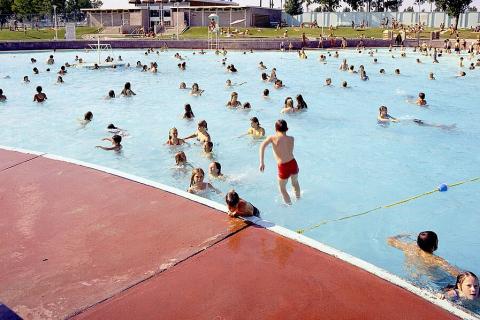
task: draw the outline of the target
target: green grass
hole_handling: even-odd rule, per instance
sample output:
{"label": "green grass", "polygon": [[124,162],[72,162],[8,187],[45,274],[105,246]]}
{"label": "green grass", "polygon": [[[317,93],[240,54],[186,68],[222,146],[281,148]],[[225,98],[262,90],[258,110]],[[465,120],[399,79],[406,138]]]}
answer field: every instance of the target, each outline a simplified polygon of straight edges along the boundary
{"label": "green grass", "polygon": [[[33,30],[29,29],[25,32],[22,30],[15,31],[11,31],[7,29],[0,30],[0,40],[20,40],[24,41],[41,40],[50,40],[54,39],[55,35],[55,29],[49,28],[45,29]],[[77,39],[81,39],[81,36],[85,34],[92,34],[97,32],[99,28],[93,27],[76,27],[76,33]],[[58,29],[58,39],[63,39],[65,34],[65,30],[65,28]]]}
{"label": "green grass", "polygon": [[[283,38],[284,32],[287,29],[289,38],[301,38],[303,32],[308,38],[318,38],[321,33],[321,28],[312,28],[289,27],[278,30],[274,28],[248,28],[248,35],[238,34],[234,35],[233,38]],[[379,28],[370,28],[363,30],[357,30],[347,27],[340,27],[332,31],[335,37],[358,38],[363,36],[367,38],[377,38],[381,39],[383,36],[383,29]],[[203,39],[207,38],[207,27],[191,27],[186,32],[181,35],[181,39]],[[460,38],[473,39],[477,39],[480,35],[469,30],[460,30],[459,32]],[[427,29],[419,35],[422,38],[430,38],[430,32],[435,29]],[[446,32],[446,33],[440,35],[442,39],[455,37]],[[327,36],[332,32],[328,28],[324,28],[324,35]],[[243,34],[246,28],[231,28],[232,31],[236,29]],[[220,38],[228,38],[222,35],[221,34]]]}

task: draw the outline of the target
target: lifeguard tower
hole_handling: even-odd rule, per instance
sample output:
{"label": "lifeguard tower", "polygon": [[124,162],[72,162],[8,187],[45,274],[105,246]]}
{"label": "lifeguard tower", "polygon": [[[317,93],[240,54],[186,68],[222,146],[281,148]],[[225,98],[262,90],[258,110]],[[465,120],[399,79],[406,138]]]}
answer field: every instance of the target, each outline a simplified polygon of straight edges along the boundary
{"label": "lifeguard tower", "polygon": [[219,16],[216,14],[211,14],[207,17],[209,18],[208,33],[208,48],[218,50],[219,48],[219,35],[220,31],[219,20]]}

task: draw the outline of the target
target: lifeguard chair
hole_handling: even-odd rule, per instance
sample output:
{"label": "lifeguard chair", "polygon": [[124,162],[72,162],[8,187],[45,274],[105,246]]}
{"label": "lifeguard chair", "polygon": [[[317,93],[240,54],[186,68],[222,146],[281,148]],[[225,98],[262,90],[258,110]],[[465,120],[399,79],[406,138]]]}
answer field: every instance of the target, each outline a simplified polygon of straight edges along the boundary
{"label": "lifeguard chair", "polygon": [[208,48],[218,50],[219,46],[219,35],[220,31],[219,20],[219,16],[216,14],[210,14],[208,17],[209,21],[208,30]]}

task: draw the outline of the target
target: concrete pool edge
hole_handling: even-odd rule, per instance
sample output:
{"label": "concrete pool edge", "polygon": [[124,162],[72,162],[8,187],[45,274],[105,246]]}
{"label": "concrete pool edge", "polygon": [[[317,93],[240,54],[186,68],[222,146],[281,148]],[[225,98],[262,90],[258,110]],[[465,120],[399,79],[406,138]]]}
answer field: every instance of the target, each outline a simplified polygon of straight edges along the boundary
{"label": "concrete pool edge", "polygon": [[[270,231],[299,243],[305,245],[357,267],[365,271],[406,290],[430,302],[455,315],[464,319],[478,319],[478,317],[464,310],[455,306],[444,300],[439,300],[430,292],[417,288],[404,280],[382,269],[364,261],[341,251],[333,248],[283,227],[278,226],[272,223],[256,218],[247,220]],[[0,146],[1,149],[30,154],[49,159],[61,161],[103,172],[129,180],[159,189],[204,205],[225,213],[225,206],[210,200],[193,195],[181,190],[171,187],[146,179],[105,167],[46,153],[41,153],[23,149]]]}

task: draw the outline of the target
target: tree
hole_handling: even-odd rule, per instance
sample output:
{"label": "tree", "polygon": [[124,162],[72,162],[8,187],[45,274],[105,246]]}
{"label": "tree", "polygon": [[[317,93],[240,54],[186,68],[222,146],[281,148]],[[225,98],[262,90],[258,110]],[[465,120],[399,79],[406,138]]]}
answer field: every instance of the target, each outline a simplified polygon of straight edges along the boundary
{"label": "tree", "polygon": [[298,15],[303,13],[302,4],[300,0],[287,0],[285,3],[285,12],[290,15]]}
{"label": "tree", "polygon": [[319,4],[325,8],[325,11],[332,12],[334,12],[340,5],[339,0],[315,0],[314,2]]}
{"label": "tree", "polygon": [[349,5],[352,11],[357,11],[363,4],[363,0],[344,0],[345,3]]}
{"label": "tree", "polygon": [[437,0],[436,3],[439,7],[443,8],[447,13],[447,14],[455,19],[454,29],[456,30],[458,26],[459,18],[460,14],[464,13],[469,6],[472,2],[474,0]]}
{"label": "tree", "polygon": [[478,10],[476,6],[472,6],[468,8],[468,12],[477,12]]}
{"label": "tree", "polygon": [[12,8],[13,0],[0,0],[0,30],[3,29],[3,26],[8,20],[13,13]]}
{"label": "tree", "polygon": [[387,10],[394,11],[399,11],[399,7],[402,5],[403,1],[404,0],[386,0],[384,3],[384,5],[385,11],[389,11]]}

